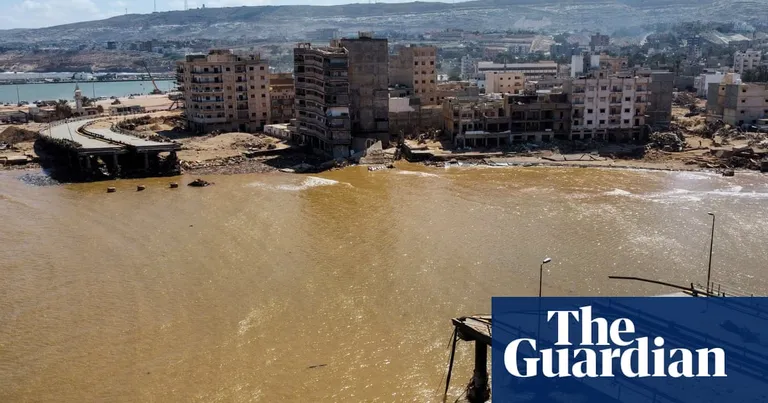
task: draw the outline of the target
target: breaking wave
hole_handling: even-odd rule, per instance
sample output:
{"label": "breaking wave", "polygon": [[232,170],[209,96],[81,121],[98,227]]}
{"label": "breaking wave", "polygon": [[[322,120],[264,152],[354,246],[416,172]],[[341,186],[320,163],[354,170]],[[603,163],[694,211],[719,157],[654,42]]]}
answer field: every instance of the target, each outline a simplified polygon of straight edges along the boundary
{"label": "breaking wave", "polygon": [[397,170],[397,174],[405,175],[409,175],[423,177],[439,177],[439,175],[431,173],[415,171]]}
{"label": "breaking wave", "polygon": [[[270,184],[266,184],[262,182],[254,182],[249,184],[249,186],[278,190],[291,191],[300,191],[323,186],[330,186],[340,184],[342,183],[338,181],[329,179],[310,176],[305,179],[299,184],[282,184],[278,185]],[[343,183],[346,185],[351,186],[349,183]]]}

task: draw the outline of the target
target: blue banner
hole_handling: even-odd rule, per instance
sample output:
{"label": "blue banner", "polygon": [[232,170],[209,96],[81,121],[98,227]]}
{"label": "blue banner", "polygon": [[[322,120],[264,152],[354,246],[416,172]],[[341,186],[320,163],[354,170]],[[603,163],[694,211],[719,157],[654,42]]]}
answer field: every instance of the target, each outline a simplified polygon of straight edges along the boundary
{"label": "blue banner", "polygon": [[702,298],[682,297],[607,298],[531,298],[495,297],[492,301],[492,402],[588,402],[675,403],[768,402],[768,298]]}

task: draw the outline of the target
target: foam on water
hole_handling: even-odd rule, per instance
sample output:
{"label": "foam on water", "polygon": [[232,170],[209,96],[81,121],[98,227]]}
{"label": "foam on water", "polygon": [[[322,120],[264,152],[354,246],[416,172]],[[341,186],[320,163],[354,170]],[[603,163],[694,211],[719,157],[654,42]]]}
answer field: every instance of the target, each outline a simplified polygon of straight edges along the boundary
{"label": "foam on water", "polygon": [[[262,182],[253,182],[248,185],[250,186],[271,189],[289,191],[301,191],[316,187],[337,185],[342,183],[338,181],[324,178],[309,176],[299,184],[279,184],[281,185],[266,184]],[[343,183],[344,185],[351,186],[351,184]]]}
{"label": "foam on water", "polygon": [[625,190],[619,189],[614,189],[614,190],[606,192],[603,194],[610,196],[630,196],[633,194],[630,192]]}
{"label": "foam on water", "polygon": [[397,174],[405,175],[409,175],[423,177],[440,177],[437,175],[432,173],[413,171],[401,170],[397,170]]}

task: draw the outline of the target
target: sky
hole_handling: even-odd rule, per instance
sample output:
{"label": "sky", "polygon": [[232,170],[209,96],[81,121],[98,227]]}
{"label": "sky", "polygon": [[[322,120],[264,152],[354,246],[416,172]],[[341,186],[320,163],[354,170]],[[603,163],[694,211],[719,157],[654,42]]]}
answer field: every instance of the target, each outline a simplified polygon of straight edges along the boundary
{"label": "sky", "polygon": [[[0,0],[0,29],[23,28],[36,28],[82,21],[97,20],[124,14],[127,8],[128,13],[152,13],[154,5],[153,0],[4,0]],[[207,7],[224,7],[299,4],[328,5],[354,3],[367,3],[367,0],[217,0],[187,0],[190,8],[200,7],[203,3]],[[184,0],[157,0],[157,12],[176,10],[184,10]],[[413,0],[381,0],[377,2],[395,3]],[[438,1],[436,0],[420,0],[424,1]],[[449,2],[452,0],[443,0]]]}

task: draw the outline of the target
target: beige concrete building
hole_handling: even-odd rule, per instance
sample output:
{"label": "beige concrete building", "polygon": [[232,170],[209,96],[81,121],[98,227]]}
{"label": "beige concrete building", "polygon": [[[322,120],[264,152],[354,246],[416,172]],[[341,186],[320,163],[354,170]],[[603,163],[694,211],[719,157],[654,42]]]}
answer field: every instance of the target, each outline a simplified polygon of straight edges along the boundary
{"label": "beige concrete building", "polygon": [[523,73],[513,72],[502,72],[494,71],[485,73],[485,87],[486,93],[521,94],[525,88],[525,76]]}
{"label": "beige concrete building", "polygon": [[362,32],[358,38],[334,40],[326,47],[313,47],[308,43],[301,43],[294,50],[295,102],[297,113],[298,134],[304,143],[335,157],[348,157],[352,151],[360,151],[380,140],[384,148],[389,146],[389,134],[388,47],[386,39],[373,38],[370,34]]}
{"label": "beige concrete building", "polygon": [[300,143],[335,157],[349,157],[352,143],[350,115],[349,74],[348,50],[340,46],[313,47],[308,43],[300,43],[294,50],[295,105],[297,117],[297,133]]}
{"label": "beige concrete building", "polygon": [[768,83],[742,83],[727,76],[722,83],[711,83],[708,91],[707,108],[707,121],[721,120],[726,123],[734,126],[751,125],[756,124],[761,119],[768,118]]}
{"label": "beige concrete building", "polygon": [[734,55],[734,72],[737,73],[742,74],[746,71],[756,69],[760,64],[762,56],[762,52],[754,50],[747,50],[743,52],[737,51]]}
{"label": "beige concrete building", "polygon": [[389,105],[389,81],[388,72],[389,64],[388,41],[384,38],[374,38],[370,32],[360,32],[357,38],[344,38],[332,44],[345,48],[348,54],[349,70],[348,76],[351,126],[353,141],[352,146],[354,151],[362,150],[380,140],[386,149],[389,145],[388,111]]}
{"label": "beige concrete building", "polygon": [[651,80],[650,76],[616,75],[606,77],[602,71],[598,79],[592,76],[572,79],[566,82],[563,87],[565,92],[571,95],[571,139],[600,139],[609,141],[640,140],[646,130],[646,112],[649,106],[649,100],[650,94],[649,87]]}
{"label": "beige concrete building", "polygon": [[292,73],[277,73],[275,74],[270,74],[270,86],[271,116],[270,121],[272,124],[287,123],[295,117],[294,103],[295,99],[295,94],[294,79]]}
{"label": "beige concrete building", "polygon": [[261,59],[259,55],[240,55],[228,50],[214,49],[206,55],[187,55],[183,61],[177,62],[177,80],[185,102],[185,113],[188,126],[192,131],[207,132],[214,130],[254,132],[262,129],[270,120],[269,72],[267,60]]}
{"label": "beige concrete building", "polygon": [[389,63],[389,86],[404,86],[413,89],[413,96],[419,99],[422,105],[433,105],[437,104],[437,73],[435,68],[436,62],[437,48],[433,47],[421,47],[411,46],[398,49],[400,53],[390,56]]}

